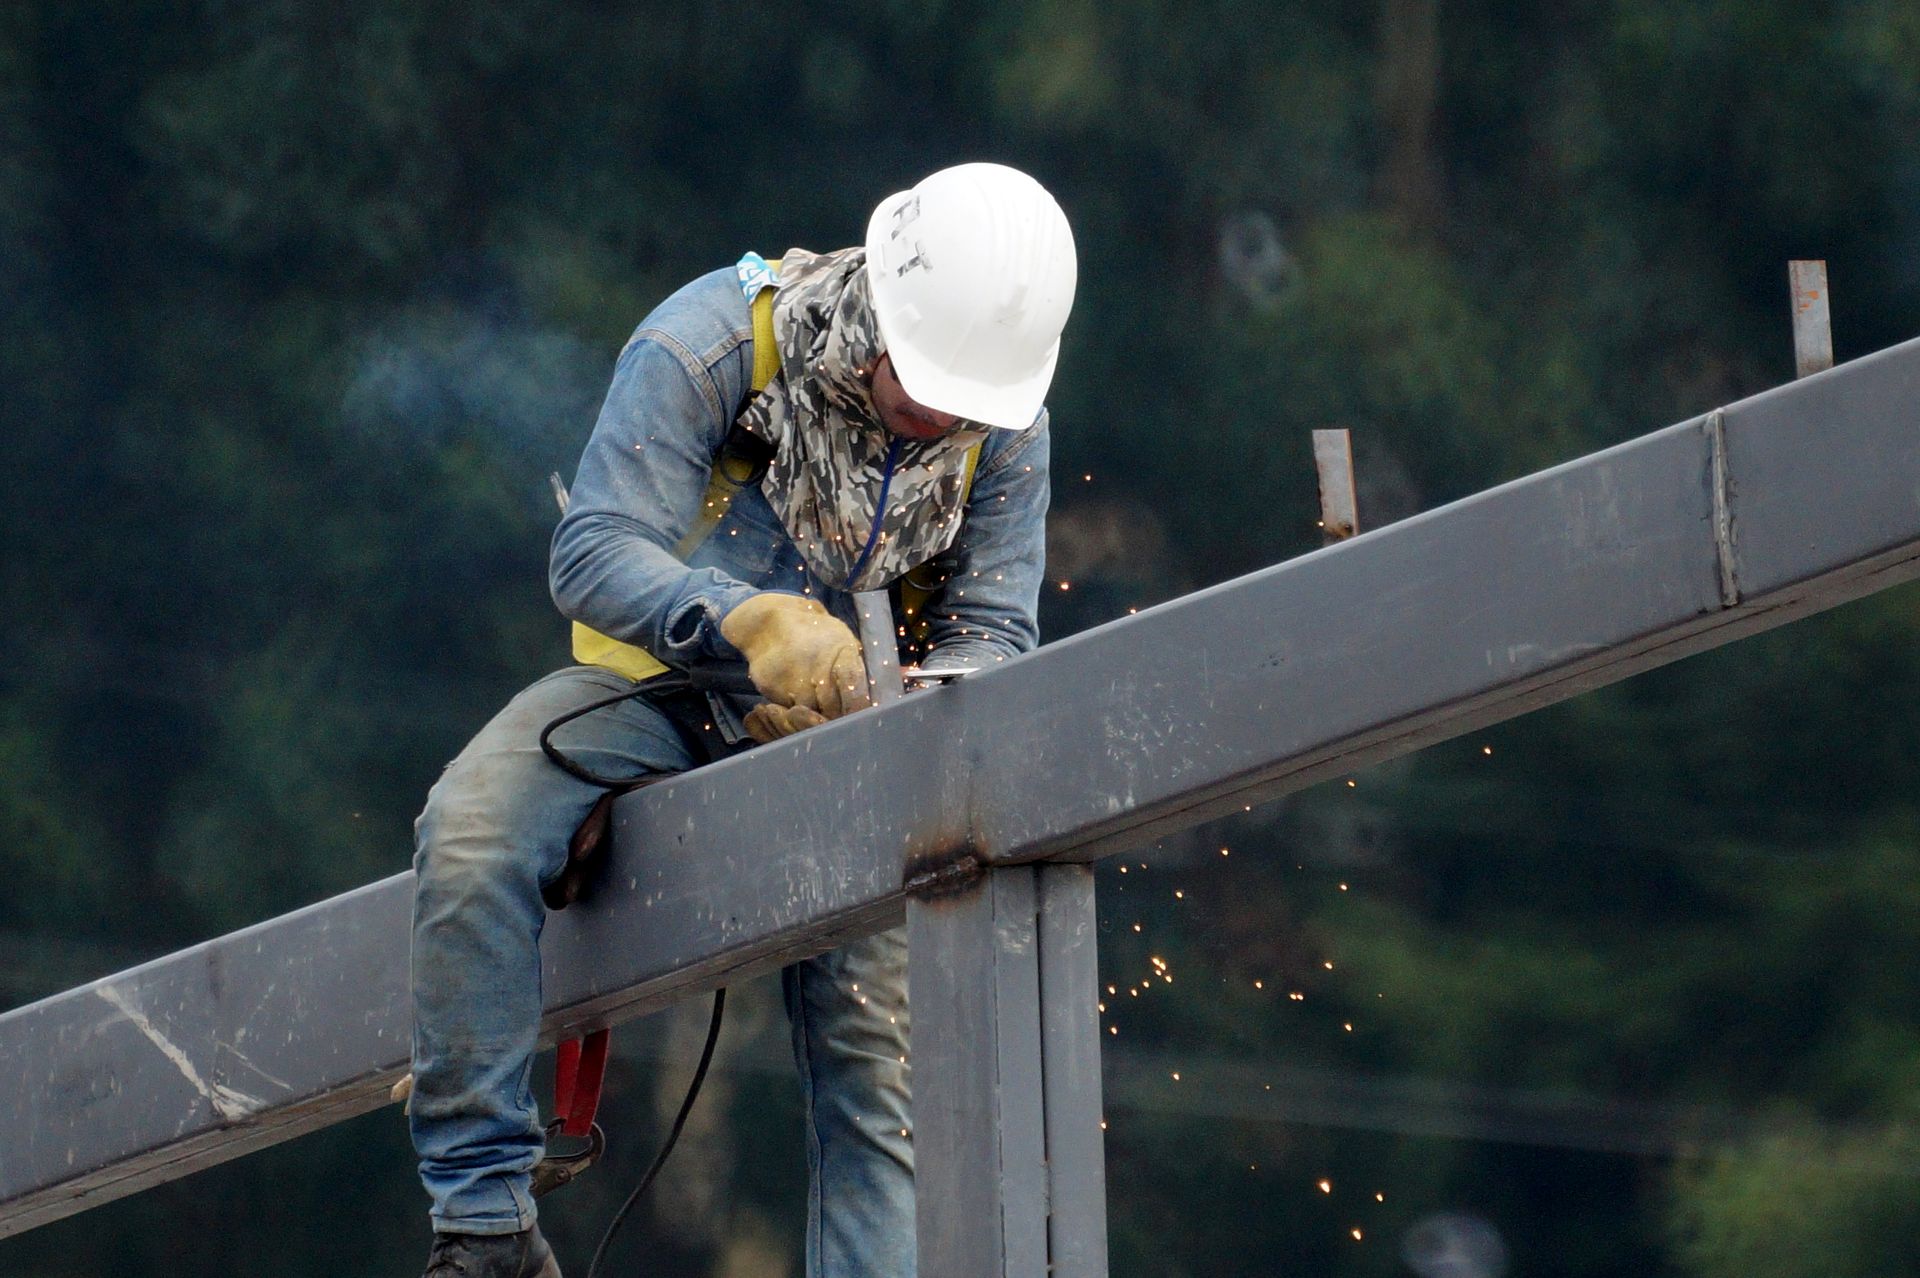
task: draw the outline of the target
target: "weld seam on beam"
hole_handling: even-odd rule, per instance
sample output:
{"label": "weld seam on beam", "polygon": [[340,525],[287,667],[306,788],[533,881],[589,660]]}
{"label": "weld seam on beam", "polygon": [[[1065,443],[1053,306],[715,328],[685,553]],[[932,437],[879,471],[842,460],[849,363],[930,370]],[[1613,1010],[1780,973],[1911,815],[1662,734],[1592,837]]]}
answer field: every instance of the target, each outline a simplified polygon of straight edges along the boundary
{"label": "weld seam on beam", "polygon": [[1718,568],[1721,603],[1729,609],[1741,603],[1737,571],[1732,514],[1729,491],[1730,479],[1726,448],[1723,409],[1716,409],[1706,418],[1705,429],[1710,451],[1714,543]]}
{"label": "weld seam on beam", "polygon": [[910,873],[904,884],[903,890],[910,898],[925,899],[967,889],[985,873],[985,868],[980,858],[970,853],[954,861]]}

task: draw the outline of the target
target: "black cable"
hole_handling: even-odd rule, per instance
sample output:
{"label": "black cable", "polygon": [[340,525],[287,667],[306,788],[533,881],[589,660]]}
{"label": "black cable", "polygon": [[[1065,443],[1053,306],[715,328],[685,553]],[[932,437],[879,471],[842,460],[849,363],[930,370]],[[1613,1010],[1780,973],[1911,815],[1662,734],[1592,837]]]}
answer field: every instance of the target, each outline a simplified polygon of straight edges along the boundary
{"label": "black cable", "polygon": [[[612,1218],[590,1262],[586,1278],[595,1278],[616,1233],[635,1204],[656,1179],[681,1134],[710,1067],[722,1024],[726,989],[715,990],[711,1019],[702,1055],[678,1113],[663,1144],[649,1168]],[[539,735],[539,746],[550,761],[580,781],[607,790],[626,791],[665,777],[606,778],[575,761],[551,742],[552,734],[560,727],[591,712],[643,695],[680,691],[694,683],[686,675],[668,676],[648,681],[568,712],[547,723]],[[698,753],[700,744],[676,715],[669,713],[669,719],[689,740],[689,746]],[[735,684],[746,677],[742,672],[733,673]]]}
{"label": "black cable", "polygon": [[682,1104],[662,1147],[643,1177],[612,1218],[590,1262],[586,1278],[596,1278],[601,1263],[617,1231],[630,1210],[650,1186],[664,1165],[684,1127],[712,1061],[721,1026],[726,990],[722,988],[715,991],[711,1020],[701,1058]]}
{"label": "black cable", "polygon": [[625,789],[635,785],[632,778],[617,779],[604,777],[586,768],[569,757],[551,742],[550,737],[556,729],[588,713],[641,695],[649,690],[645,684],[638,684],[632,688],[578,708],[555,718],[544,727],[539,736],[539,745],[546,757],[556,765],[577,779],[600,788],[611,790]]}
{"label": "black cable", "polygon": [[730,663],[696,671],[676,671],[647,678],[633,687],[566,712],[546,724],[539,736],[539,746],[549,760],[576,779],[603,789],[625,791],[642,783],[633,778],[612,778],[595,773],[563,752],[550,741],[555,730],[589,713],[641,696],[651,696],[658,702],[695,757],[713,757],[691,725],[703,722],[697,713],[690,724],[673,707],[673,698],[684,694],[713,692],[760,696],[743,663]]}

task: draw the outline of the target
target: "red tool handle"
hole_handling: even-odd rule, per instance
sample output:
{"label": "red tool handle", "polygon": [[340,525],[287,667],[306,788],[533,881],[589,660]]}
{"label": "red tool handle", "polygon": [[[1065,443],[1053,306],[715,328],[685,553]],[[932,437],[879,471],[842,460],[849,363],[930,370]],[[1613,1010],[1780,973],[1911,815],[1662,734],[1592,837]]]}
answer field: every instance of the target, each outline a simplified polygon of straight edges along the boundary
{"label": "red tool handle", "polygon": [[583,1137],[590,1134],[599,1103],[610,1046],[610,1029],[600,1029],[580,1039],[563,1041],[558,1047],[554,1088],[554,1114],[564,1117],[563,1134],[572,1137]]}

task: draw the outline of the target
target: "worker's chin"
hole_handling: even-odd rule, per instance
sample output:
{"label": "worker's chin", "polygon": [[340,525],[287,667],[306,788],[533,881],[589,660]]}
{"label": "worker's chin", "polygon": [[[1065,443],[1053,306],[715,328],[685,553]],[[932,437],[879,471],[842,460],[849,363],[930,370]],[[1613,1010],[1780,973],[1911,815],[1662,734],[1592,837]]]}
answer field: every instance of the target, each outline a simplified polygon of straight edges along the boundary
{"label": "worker's chin", "polygon": [[943,428],[903,418],[897,418],[885,423],[889,431],[897,437],[916,442],[930,442],[946,438],[951,432]]}

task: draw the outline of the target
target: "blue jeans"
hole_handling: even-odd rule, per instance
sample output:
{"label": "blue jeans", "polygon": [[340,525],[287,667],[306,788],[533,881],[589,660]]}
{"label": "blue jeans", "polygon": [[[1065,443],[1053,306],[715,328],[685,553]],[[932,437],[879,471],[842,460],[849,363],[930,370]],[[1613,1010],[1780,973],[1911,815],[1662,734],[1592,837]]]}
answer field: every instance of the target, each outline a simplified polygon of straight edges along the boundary
{"label": "blue jeans", "polygon": [[[542,1003],[538,942],[546,914],[539,890],[563,870],[570,837],[603,792],[558,769],[538,748],[540,729],[567,711],[632,686],[618,675],[588,666],[558,671],[523,691],[474,738],[433,787],[416,829],[412,980],[414,1013],[412,1135],[437,1232],[516,1233],[535,1220],[528,1175],[543,1153],[543,1135],[529,1081]],[[810,1186],[806,1249],[808,1278],[912,1278],[915,1260],[905,941],[898,929],[787,967],[782,978],[803,1098]],[[555,733],[555,743],[597,775],[626,778],[684,771],[707,760],[658,705],[639,697],[588,714]]]}

